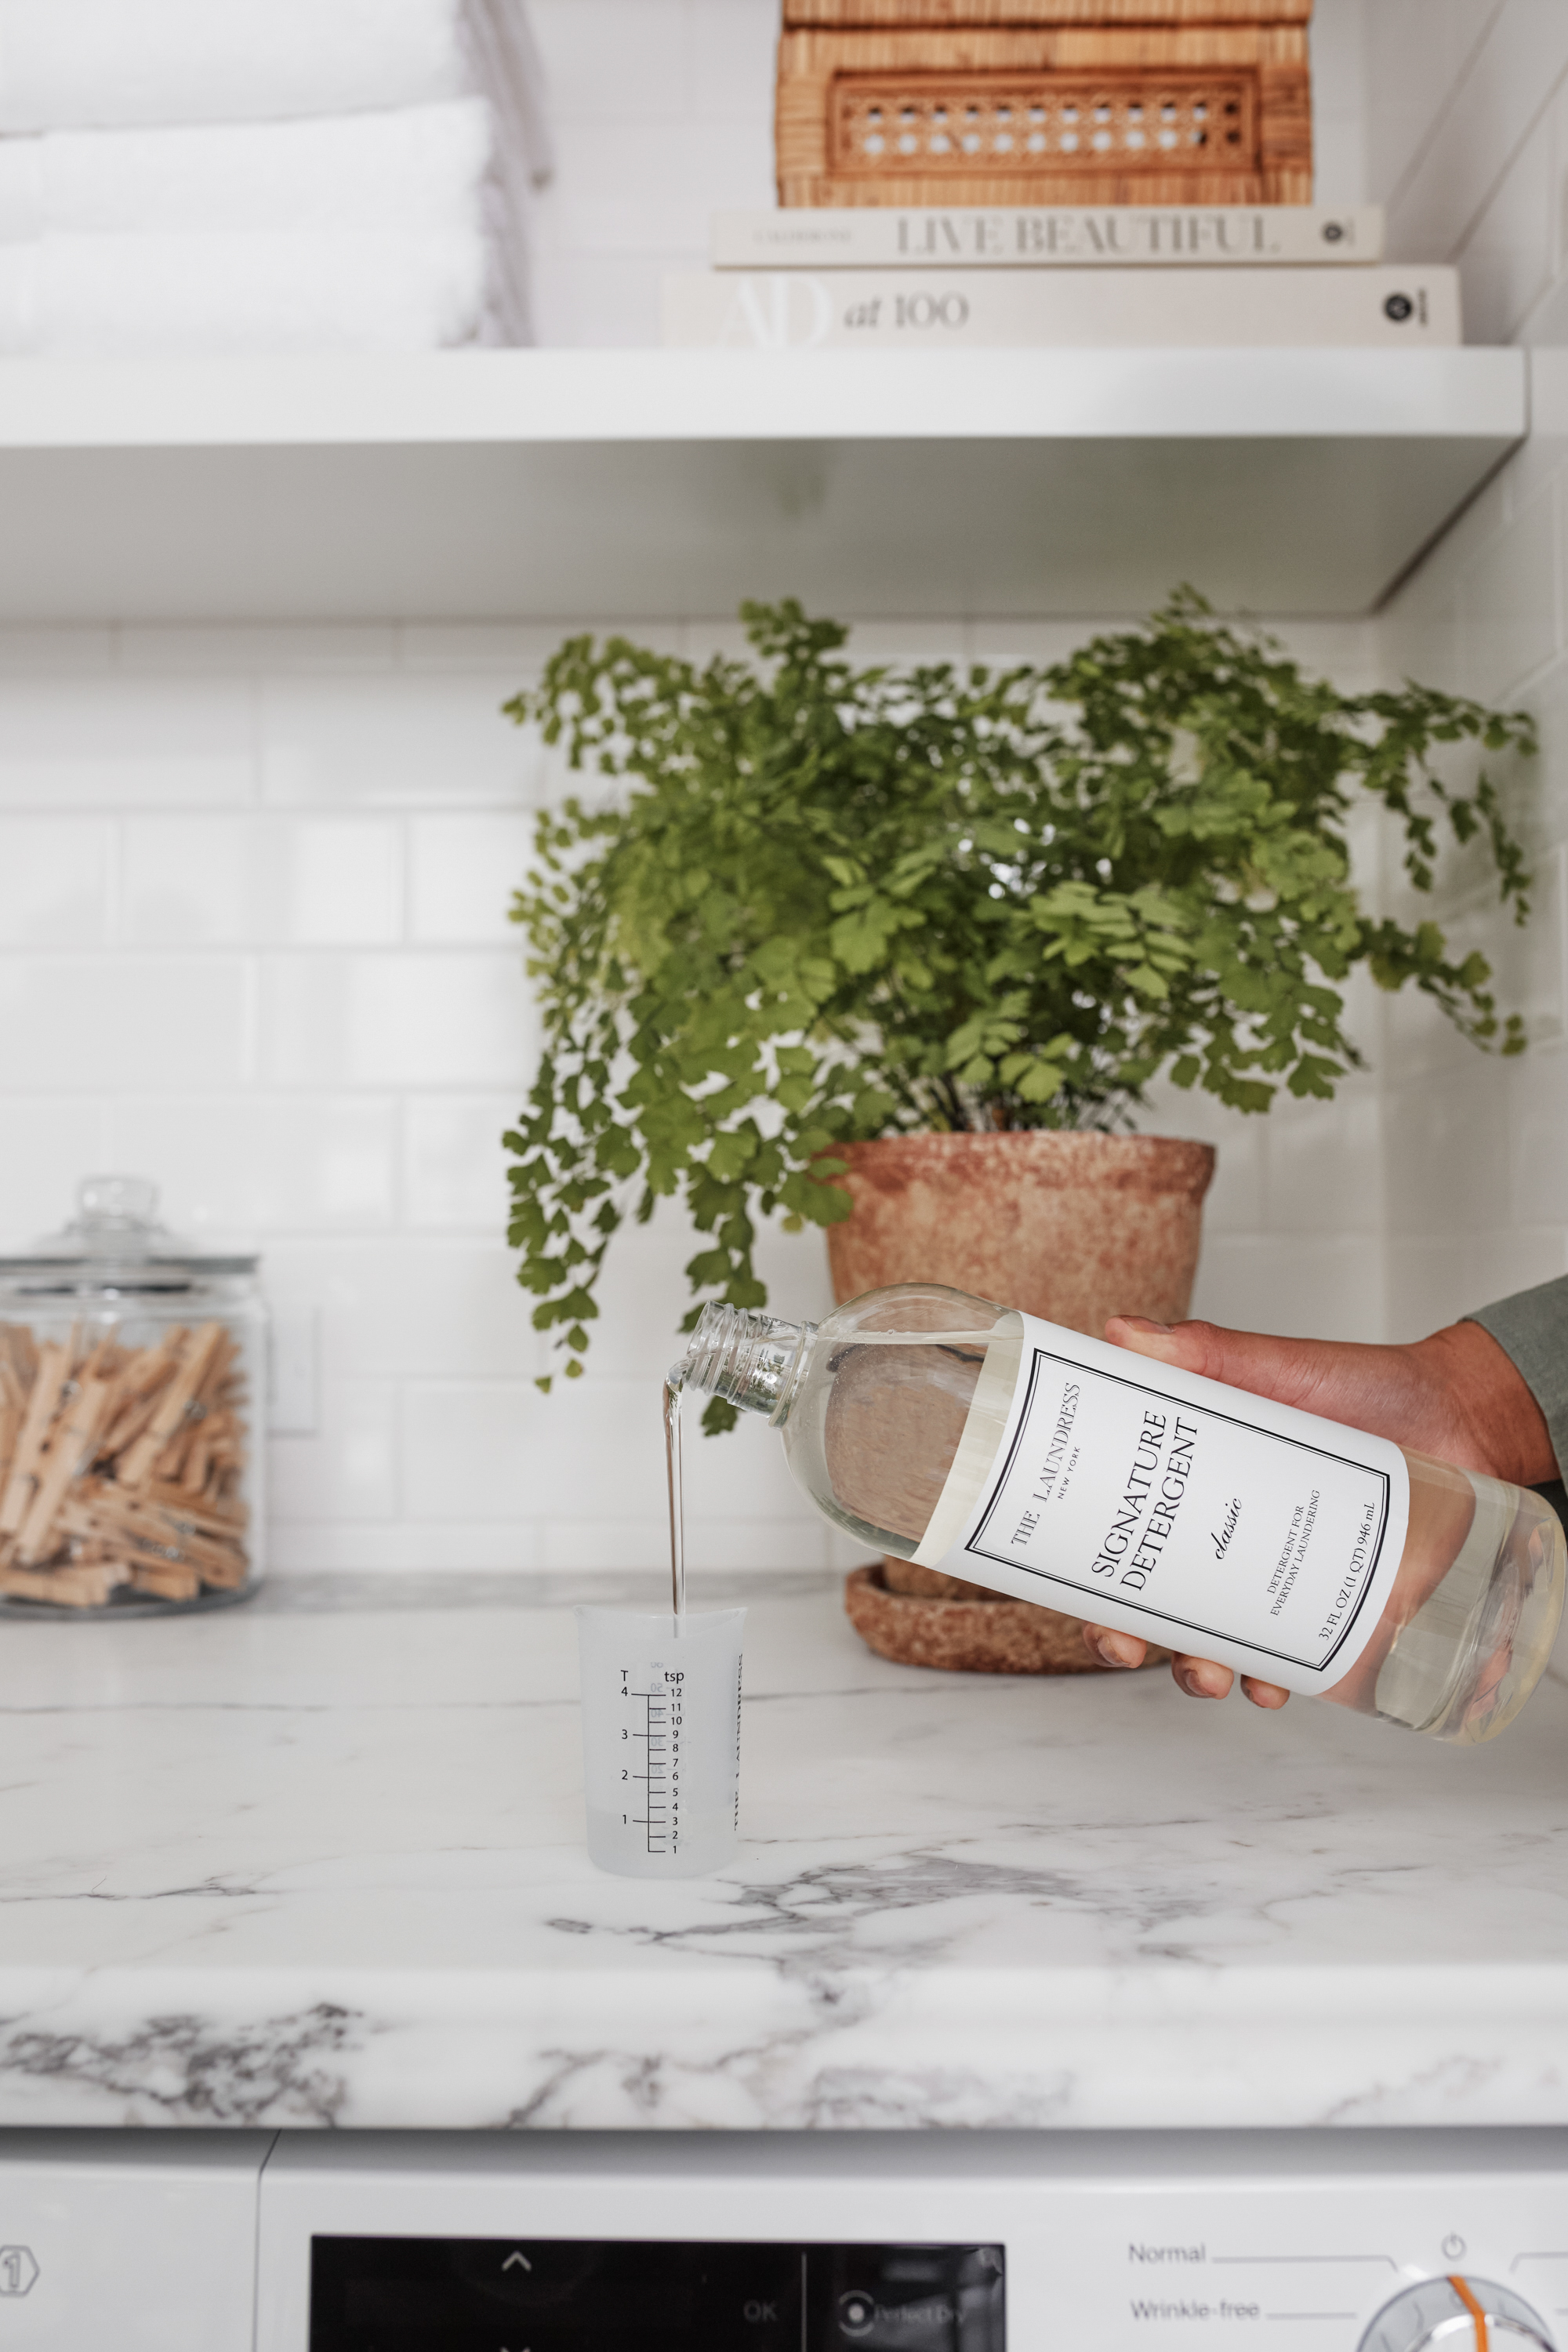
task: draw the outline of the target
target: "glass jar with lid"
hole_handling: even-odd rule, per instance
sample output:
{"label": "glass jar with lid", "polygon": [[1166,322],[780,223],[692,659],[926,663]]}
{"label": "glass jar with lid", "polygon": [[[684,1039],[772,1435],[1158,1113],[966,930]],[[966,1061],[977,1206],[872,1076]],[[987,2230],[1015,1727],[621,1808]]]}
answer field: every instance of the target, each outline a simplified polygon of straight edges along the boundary
{"label": "glass jar with lid", "polygon": [[157,1189],[141,1178],[96,1177],[80,1184],[75,1219],[26,1253],[0,1258],[0,1614],[13,1616],[163,1613],[220,1605],[247,1597],[261,1572],[266,1323],[252,1255],[211,1255],[178,1241],[156,1222]]}

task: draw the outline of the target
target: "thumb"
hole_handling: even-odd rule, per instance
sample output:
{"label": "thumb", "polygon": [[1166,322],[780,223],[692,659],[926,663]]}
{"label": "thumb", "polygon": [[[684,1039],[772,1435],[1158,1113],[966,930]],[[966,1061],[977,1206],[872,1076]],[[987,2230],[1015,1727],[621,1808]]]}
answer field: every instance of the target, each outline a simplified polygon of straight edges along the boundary
{"label": "thumb", "polygon": [[1326,1367],[1321,1360],[1339,1352],[1321,1343],[1233,1330],[1197,1319],[1169,1327],[1139,1317],[1112,1317],[1106,1325],[1105,1339],[1133,1352],[1279,1402],[1304,1406],[1321,1391]]}

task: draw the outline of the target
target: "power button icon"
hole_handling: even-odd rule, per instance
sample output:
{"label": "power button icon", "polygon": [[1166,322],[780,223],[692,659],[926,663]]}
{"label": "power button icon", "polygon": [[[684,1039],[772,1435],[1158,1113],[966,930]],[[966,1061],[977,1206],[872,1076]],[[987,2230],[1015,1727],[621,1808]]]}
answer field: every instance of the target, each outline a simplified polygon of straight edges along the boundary
{"label": "power button icon", "polygon": [[851,2339],[861,2338],[868,2335],[875,2323],[878,2309],[872,2297],[861,2290],[851,2290],[840,2296],[837,2306],[837,2317],[841,2332]]}

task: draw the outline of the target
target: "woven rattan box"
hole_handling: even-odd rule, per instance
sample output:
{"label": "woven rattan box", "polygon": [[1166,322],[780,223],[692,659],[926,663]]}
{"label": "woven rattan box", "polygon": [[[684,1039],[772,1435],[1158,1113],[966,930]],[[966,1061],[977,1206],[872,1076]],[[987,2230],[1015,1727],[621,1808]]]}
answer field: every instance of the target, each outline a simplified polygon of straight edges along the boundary
{"label": "woven rattan box", "polygon": [[1308,204],[1312,196],[1309,25],[1312,0],[785,0],[777,84],[776,133],[779,198],[784,205]]}

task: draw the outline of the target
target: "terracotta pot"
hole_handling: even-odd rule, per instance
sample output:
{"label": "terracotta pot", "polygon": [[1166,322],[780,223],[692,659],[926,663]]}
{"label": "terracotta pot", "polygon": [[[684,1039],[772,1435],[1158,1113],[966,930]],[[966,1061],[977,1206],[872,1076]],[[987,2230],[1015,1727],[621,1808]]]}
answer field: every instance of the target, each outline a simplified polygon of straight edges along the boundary
{"label": "terracotta pot", "polygon": [[[873,1565],[854,1570],[847,1580],[846,1609],[851,1622],[870,1648],[890,1661],[943,1670],[1010,1674],[1074,1675],[1102,1671],[1082,1645],[1078,1621],[1026,1602],[982,1593],[976,1599],[915,1597],[889,1589],[882,1568]],[[1170,1654],[1152,1649],[1147,1664],[1163,1663]]]}
{"label": "terracotta pot", "polygon": [[[1172,1322],[1186,1316],[1199,1252],[1202,1203],[1215,1165],[1213,1147],[1181,1139],[1080,1133],[910,1135],[839,1148],[848,1169],[837,1181],[855,1201],[852,1217],[827,1231],[830,1267],[838,1301],[900,1281],[938,1281],[1100,1338],[1108,1317],[1120,1311]],[[880,1571],[857,1570],[846,1595],[849,1615],[873,1648],[905,1661],[973,1671],[1059,1673],[1096,1670],[1082,1645],[1080,1621],[1029,1603],[1000,1600],[984,1589],[887,1556]]]}
{"label": "terracotta pot", "polygon": [[851,1218],[827,1230],[831,1273],[838,1301],[894,1283],[933,1279],[1100,1338],[1107,1317],[1120,1311],[1173,1322],[1186,1315],[1199,1252],[1202,1202],[1215,1171],[1212,1146],[1174,1139],[1031,1131],[1019,1133],[913,1135],[845,1146],[835,1153],[849,1164],[838,1181],[855,1202]]}

